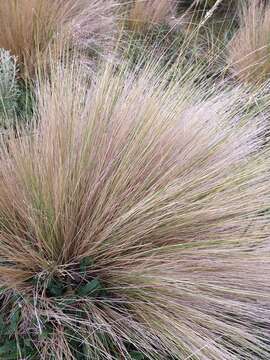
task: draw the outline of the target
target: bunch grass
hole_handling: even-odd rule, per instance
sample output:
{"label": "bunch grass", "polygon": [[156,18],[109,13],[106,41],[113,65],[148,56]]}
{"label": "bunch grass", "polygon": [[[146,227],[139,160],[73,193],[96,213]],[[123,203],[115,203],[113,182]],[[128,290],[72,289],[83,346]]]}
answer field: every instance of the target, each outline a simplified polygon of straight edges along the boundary
{"label": "bunch grass", "polygon": [[0,47],[10,51],[12,55],[16,56],[18,61],[21,66],[21,72],[24,77],[34,77],[38,68],[49,62],[49,58],[53,57],[58,58],[60,50],[63,50],[63,44],[69,43],[75,45],[79,48],[97,53],[102,53],[105,48],[108,49],[108,45],[112,40],[115,27],[115,18],[116,8],[114,0],[93,0],[89,1],[81,0],[2,0],[0,3],[0,20],[1,26],[0,43]]}
{"label": "bunch grass", "polygon": [[195,84],[198,73],[179,69],[177,79],[158,67],[156,62],[137,67],[133,72],[124,64],[115,68],[109,65],[102,67],[95,80],[89,81],[76,61],[65,69],[58,64],[50,70],[50,82],[42,80],[37,96],[37,110],[33,129],[0,144],[0,268],[2,331],[0,351],[5,356],[23,356],[35,359],[163,359],[197,359],[230,360],[266,358],[270,355],[269,341],[270,262],[269,255],[269,149],[264,147],[265,126],[256,110],[247,114],[244,100],[251,97],[239,88],[232,90],[226,86],[213,92],[206,83]]}
{"label": "bunch grass", "polygon": [[245,83],[261,84],[269,79],[270,69],[270,63],[269,52],[270,40],[269,36],[270,32],[270,6],[266,4],[261,0],[243,2],[240,11],[240,27],[230,44],[228,49],[229,57],[229,62],[232,72],[236,78]]}

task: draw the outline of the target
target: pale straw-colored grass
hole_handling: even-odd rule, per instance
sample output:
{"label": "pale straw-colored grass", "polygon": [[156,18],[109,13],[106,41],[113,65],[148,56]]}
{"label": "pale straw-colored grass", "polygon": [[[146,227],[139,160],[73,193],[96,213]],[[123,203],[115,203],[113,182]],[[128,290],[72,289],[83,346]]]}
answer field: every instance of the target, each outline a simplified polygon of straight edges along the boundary
{"label": "pale straw-colored grass", "polygon": [[[52,55],[52,52],[56,58],[67,37],[73,43],[80,47],[87,48],[93,51],[101,51],[112,40],[115,24],[115,11],[116,9],[114,0],[5,0],[1,0],[0,5],[0,22],[1,26],[0,39],[0,47],[9,51],[18,58],[24,67],[24,71],[32,75],[37,67],[47,61]],[[52,43],[56,49],[52,51]]]}
{"label": "pale straw-colored grass", "polygon": [[128,18],[128,23],[131,29],[138,31],[147,30],[155,25],[161,25],[168,24],[170,18],[174,15],[175,11],[175,7],[176,3],[175,0],[135,0],[131,7]]}
{"label": "pale straw-colored grass", "polygon": [[269,78],[270,70],[270,58],[269,54],[270,44],[270,6],[265,4],[260,0],[251,0],[253,1],[244,2],[241,8],[240,19],[241,20],[240,27],[230,44],[228,50],[229,62],[233,74],[239,79],[244,82],[261,83]]}
{"label": "pale straw-colored grass", "polygon": [[[212,96],[205,85],[196,90],[184,77],[170,83],[165,74],[162,78],[150,65],[134,77],[123,66],[116,72],[109,67],[102,69],[93,83],[87,84],[79,68],[67,69],[54,68],[50,82],[39,89],[37,123],[33,132],[0,145],[0,284],[20,294],[21,321],[16,336],[33,337],[41,359],[49,359],[50,350],[57,359],[74,359],[67,339],[71,329],[87,349],[85,359],[130,359],[129,346],[149,359],[251,360],[268,358],[270,329],[269,312],[270,297],[269,214],[269,151],[261,149],[264,126],[256,117],[242,121],[242,109],[237,99],[245,97],[239,90],[219,92]],[[98,277],[106,291],[96,296],[75,297],[72,284],[80,278],[76,265],[83,259],[91,259],[84,275],[86,280]],[[51,276],[68,284],[64,293],[58,297],[47,296],[46,285]],[[50,338],[41,336],[48,323],[53,329]],[[106,335],[110,342],[102,341]],[[7,306],[1,313],[6,314]]]}

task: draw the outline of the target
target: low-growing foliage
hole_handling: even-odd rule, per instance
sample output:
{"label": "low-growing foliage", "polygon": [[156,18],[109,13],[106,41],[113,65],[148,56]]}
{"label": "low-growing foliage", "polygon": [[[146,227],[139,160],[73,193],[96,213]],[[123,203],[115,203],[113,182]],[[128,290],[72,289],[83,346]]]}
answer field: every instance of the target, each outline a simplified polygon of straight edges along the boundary
{"label": "low-growing foliage", "polygon": [[20,94],[17,78],[17,66],[16,59],[11,56],[9,52],[3,49],[0,49],[0,112],[1,118],[0,123],[0,127],[2,127],[8,123],[10,118],[14,117],[16,105]]}
{"label": "low-growing foliage", "polygon": [[30,82],[26,82],[22,79],[18,78],[18,71],[16,58],[7,51],[3,49],[0,49],[0,131],[13,127],[14,127],[16,122],[28,122],[31,118],[33,114],[34,104],[34,93]]}

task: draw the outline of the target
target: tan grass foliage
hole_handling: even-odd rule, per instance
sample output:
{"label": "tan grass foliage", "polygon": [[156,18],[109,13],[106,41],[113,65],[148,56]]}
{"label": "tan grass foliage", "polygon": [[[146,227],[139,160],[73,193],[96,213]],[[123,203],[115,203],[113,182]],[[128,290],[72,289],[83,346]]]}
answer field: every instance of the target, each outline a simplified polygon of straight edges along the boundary
{"label": "tan grass foliage", "polygon": [[241,21],[240,28],[234,37],[229,47],[229,59],[230,65],[235,76],[241,80],[247,82],[260,83],[269,78],[270,70],[270,58],[269,54],[270,44],[270,6],[264,4],[263,0],[251,0],[253,1],[244,2],[242,6],[240,19]]}
{"label": "tan grass foliage", "polygon": [[103,48],[112,36],[114,25],[114,0],[5,0],[1,0],[0,5],[0,22],[1,26],[0,39],[0,47],[10,51],[13,55],[17,56],[24,65],[26,71],[33,73],[34,69],[41,63],[46,62],[49,56],[49,51],[50,45],[54,44],[57,49],[62,47],[63,38],[71,38],[77,45],[90,48],[91,50],[98,51]]}
{"label": "tan grass foliage", "polygon": [[[20,336],[41,332],[48,320],[53,326],[53,336],[36,342],[42,359],[49,359],[49,350],[59,359],[73,359],[65,334],[67,328],[75,329],[87,346],[89,359],[114,359],[110,347],[100,343],[98,335],[102,330],[111,339],[120,358],[129,359],[127,342],[150,359],[196,359],[211,360],[267,359],[269,354],[269,340],[270,262],[267,246],[269,216],[262,213],[269,208],[269,154],[260,151],[262,126],[255,118],[238,126],[242,111],[233,92],[210,95],[205,87],[197,91],[183,79],[171,84],[166,77],[162,79],[151,67],[144,70],[135,78],[122,68],[117,74],[109,68],[102,69],[95,83],[87,84],[75,68],[68,71],[54,70],[50,83],[40,88],[37,123],[34,133],[15,139],[0,147],[0,284],[21,293],[22,322],[19,329]],[[71,301],[68,314],[60,306],[72,293],[70,289],[60,298],[47,297],[45,290],[30,302],[38,288],[26,281],[32,277],[40,280],[54,275],[77,279],[72,266],[87,257],[94,261],[87,269],[87,274],[101,279],[108,293],[97,298],[85,297]],[[80,308],[87,316],[77,317]],[[30,319],[35,319],[35,326],[29,326]]]}
{"label": "tan grass foliage", "polygon": [[138,31],[141,30],[145,30],[149,29],[153,25],[167,24],[170,19],[174,13],[175,7],[175,0],[135,0],[130,11],[129,16],[129,24],[131,28]]}

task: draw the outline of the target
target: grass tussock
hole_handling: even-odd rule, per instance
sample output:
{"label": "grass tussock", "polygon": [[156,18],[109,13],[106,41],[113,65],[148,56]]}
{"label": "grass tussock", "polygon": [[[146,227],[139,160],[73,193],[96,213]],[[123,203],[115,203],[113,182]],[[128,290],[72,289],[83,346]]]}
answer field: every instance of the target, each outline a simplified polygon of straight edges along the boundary
{"label": "grass tussock", "polygon": [[145,31],[156,25],[161,25],[168,24],[170,19],[175,13],[176,5],[175,0],[135,0],[130,11],[128,19],[128,24],[131,29],[137,31]]}
{"label": "grass tussock", "polygon": [[244,82],[261,83],[269,78],[270,70],[270,62],[269,51],[270,41],[269,37],[270,29],[270,6],[265,4],[262,0],[244,2],[241,9],[240,23],[240,27],[233,39],[229,47],[229,60],[232,71],[237,78]]}
{"label": "grass tussock", "polygon": [[0,339],[3,357],[12,352],[26,358],[53,359],[207,359],[220,360],[268,358],[270,349],[266,340],[269,335],[269,287],[270,264],[266,242],[268,235],[268,215],[262,216],[262,212],[269,208],[269,157],[261,150],[263,125],[254,118],[238,126],[242,113],[235,92],[210,95],[205,87],[197,91],[184,79],[172,83],[148,67],[135,77],[122,68],[116,73],[109,68],[102,69],[93,83],[87,84],[75,68],[68,71],[58,68],[52,72],[50,84],[40,86],[38,98],[37,121],[34,132],[0,145],[0,259],[1,309],[0,330],[9,335]]}
{"label": "grass tussock", "polygon": [[93,0],[89,1],[81,0],[2,0],[0,3],[0,21],[1,25],[0,42],[0,47],[9,51],[18,58],[18,61],[22,64],[24,75],[28,74],[32,75],[37,67],[47,62],[49,57],[53,56],[56,57],[62,47],[63,41],[68,39],[74,44],[79,47],[87,48],[95,52],[99,52],[108,44],[112,37],[114,25],[115,5],[114,0]]}

